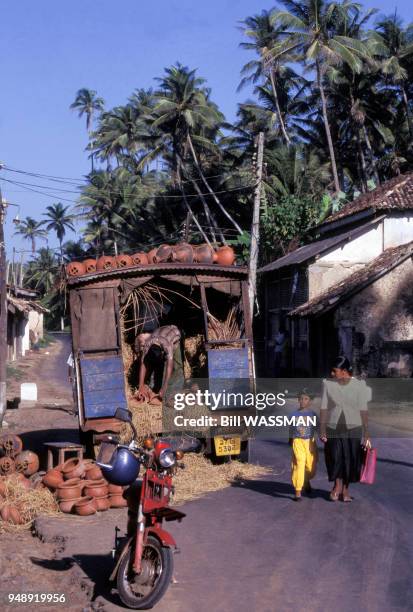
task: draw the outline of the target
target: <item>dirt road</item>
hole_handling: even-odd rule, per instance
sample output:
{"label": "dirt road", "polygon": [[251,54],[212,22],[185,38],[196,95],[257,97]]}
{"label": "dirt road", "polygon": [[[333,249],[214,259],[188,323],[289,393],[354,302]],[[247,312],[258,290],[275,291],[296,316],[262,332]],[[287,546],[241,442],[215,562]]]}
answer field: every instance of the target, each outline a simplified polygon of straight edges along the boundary
{"label": "dirt road", "polygon": [[[409,438],[375,439],[379,457],[377,484],[371,487],[356,484],[351,491],[355,498],[352,504],[329,503],[327,493],[329,489],[321,454],[318,473],[314,481],[315,497],[297,504],[292,501],[289,480],[290,449],[285,443],[260,441],[253,444],[253,460],[274,466],[274,475],[265,480],[253,481],[244,486],[235,486],[186,504],[183,508],[188,517],[180,524],[170,524],[182,553],[175,556],[176,584],[172,584],[162,602],[154,609],[158,612],[177,612],[182,610],[208,612],[212,609],[221,612],[286,612],[291,610],[317,612],[333,610],[337,612],[362,611],[381,612],[410,610],[413,599],[413,536],[411,528],[411,509],[413,505],[413,448]],[[109,553],[115,525],[124,526],[124,511],[114,514],[109,512],[87,521],[76,519],[67,528],[65,547],[55,561],[48,559],[49,551],[45,547],[41,562],[42,567],[49,565],[58,586],[68,585],[63,568],[73,563],[88,578],[84,584],[95,601],[94,607],[109,612],[121,610],[116,594],[110,592],[106,579],[112,565]],[[67,432],[75,433],[75,421],[70,415],[52,409],[53,420],[50,426],[62,423]],[[82,609],[75,601],[64,609],[76,611]],[[53,375],[53,364],[49,364],[44,371]],[[59,526],[48,525],[51,532],[59,531]],[[60,371],[65,349],[61,349],[60,358]]]}

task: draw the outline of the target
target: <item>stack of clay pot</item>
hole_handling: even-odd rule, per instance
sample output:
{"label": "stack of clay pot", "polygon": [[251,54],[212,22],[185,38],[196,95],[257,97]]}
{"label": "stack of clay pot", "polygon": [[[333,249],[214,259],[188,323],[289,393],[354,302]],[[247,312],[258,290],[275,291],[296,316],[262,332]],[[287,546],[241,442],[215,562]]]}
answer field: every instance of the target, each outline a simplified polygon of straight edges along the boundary
{"label": "stack of clay pot", "polygon": [[158,247],[152,249],[147,253],[141,251],[131,255],[127,254],[122,254],[114,257],[110,256],[101,256],[97,260],[91,259],[87,259],[81,262],[72,262],[66,265],[66,271],[68,276],[80,276],[97,272],[105,272],[117,269],[128,268],[136,266],[144,266],[149,264],[176,263],[188,263],[215,264],[223,266],[232,266],[235,262],[235,254],[233,248],[227,245],[214,249],[209,244],[193,245],[183,242],[176,245],[163,244]]}
{"label": "stack of clay pot", "polygon": [[[18,479],[21,484],[27,489],[37,488],[41,485],[37,474],[39,467],[39,458],[37,454],[29,450],[23,450],[23,443],[19,436],[12,434],[5,434],[0,437],[0,497],[6,486],[9,478],[12,476]],[[3,520],[7,520],[2,516]]]}
{"label": "stack of clay pot", "polygon": [[[123,507],[127,503],[121,504],[118,499],[118,486],[115,492],[103,477],[100,468],[93,460],[73,458],[47,472],[43,478],[43,483],[55,492],[59,505],[60,510],[65,513],[74,513],[80,516],[86,516],[107,510],[111,507]],[[124,489],[120,488],[122,493]]]}

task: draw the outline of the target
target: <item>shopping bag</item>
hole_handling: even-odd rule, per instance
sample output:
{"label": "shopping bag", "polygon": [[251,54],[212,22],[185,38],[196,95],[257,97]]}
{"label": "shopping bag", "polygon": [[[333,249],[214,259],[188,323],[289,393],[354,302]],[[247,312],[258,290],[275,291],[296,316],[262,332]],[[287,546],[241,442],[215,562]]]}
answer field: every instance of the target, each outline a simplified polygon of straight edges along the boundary
{"label": "shopping bag", "polygon": [[377,455],[375,448],[366,448],[364,454],[364,458],[362,466],[360,479],[360,483],[367,484],[373,484],[375,480],[376,469]]}

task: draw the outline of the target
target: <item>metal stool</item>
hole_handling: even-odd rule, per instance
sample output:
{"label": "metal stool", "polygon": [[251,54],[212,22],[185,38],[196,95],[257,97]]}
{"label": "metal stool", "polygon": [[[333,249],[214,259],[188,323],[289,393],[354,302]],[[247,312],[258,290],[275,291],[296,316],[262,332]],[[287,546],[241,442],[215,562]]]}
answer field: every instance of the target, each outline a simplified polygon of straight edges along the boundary
{"label": "metal stool", "polygon": [[83,458],[84,447],[80,444],[69,442],[47,442],[43,445],[47,447],[48,456],[47,454],[47,470],[54,468],[53,454],[53,450],[58,452],[58,460],[56,465],[62,464],[66,459],[66,453],[75,454],[79,460],[82,460]]}

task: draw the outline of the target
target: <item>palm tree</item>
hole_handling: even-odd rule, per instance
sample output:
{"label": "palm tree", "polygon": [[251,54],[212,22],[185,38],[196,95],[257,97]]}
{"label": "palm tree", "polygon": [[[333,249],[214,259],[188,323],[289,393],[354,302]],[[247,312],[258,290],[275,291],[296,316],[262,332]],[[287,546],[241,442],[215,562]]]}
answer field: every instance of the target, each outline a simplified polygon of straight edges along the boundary
{"label": "palm tree", "polygon": [[47,232],[42,228],[43,222],[38,222],[34,219],[28,216],[20,221],[14,234],[16,235],[20,235],[26,240],[30,241],[31,245],[32,253],[35,253],[36,249],[36,238],[46,239]]}
{"label": "palm tree", "polygon": [[74,216],[68,212],[69,206],[64,206],[60,202],[46,207],[47,212],[43,215],[48,218],[41,223],[45,224],[48,231],[53,231],[56,233],[59,243],[61,258],[63,261],[63,252],[62,243],[67,229],[75,232],[75,228],[73,224]]}
{"label": "palm tree", "polygon": [[38,290],[43,294],[49,293],[55,286],[58,272],[59,272],[59,265],[53,250],[49,248],[40,248],[36,257],[29,262],[26,277],[28,284],[32,287]]}
{"label": "palm tree", "polygon": [[284,40],[280,42],[269,52],[274,60],[278,60],[292,53],[299,53],[307,67],[315,70],[317,87],[321,101],[322,113],[331,163],[335,192],[340,192],[340,183],[338,175],[336,159],[327,108],[328,104],[324,83],[325,72],[328,66],[348,64],[353,72],[360,73],[363,67],[362,60],[367,58],[369,54],[367,46],[361,41],[346,35],[337,34],[343,24],[351,22],[361,9],[360,5],[345,0],[341,3],[331,2],[324,0],[279,0],[286,10],[273,13],[271,18],[273,23],[277,26],[281,25],[284,29]]}
{"label": "palm tree", "polygon": [[298,75],[289,67],[285,66],[286,62],[291,62],[295,59],[293,55],[285,54],[276,60],[269,52],[279,43],[285,28],[280,24],[275,26],[272,19],[274,8],[270,11],[264,10],[261,14],[249,17],[244,20],[242,31],[250,40],[250,42],[243,42],[239,45],[245,49],[255,51],[258,56],[258,60],[253,60],[244,65],[241,71],[242,78],[238,90],[248,83],[261,83],[265,87],[267,79],[272,90],[276,112],[276,120],[280,127],[285,143],[290,144],[291,140],[286,126],[285,107],[283,112],[280,100],[280,90],[284,92],[284,97],[288,97],[286,90],[293,81],[298,79]]}
{"label": "palm tree", "polygon": [[407,90],[410,75],[408,69],[413,59],[413,23],[403,28],[403,21],[399,18],[395,12],[393,16],[385,17],[381,18],[376,25],[375,32],[373,36],[378,45],[378,52],[382,59],[382,68],[383,74],[389,78],[399,89],[401,95],[406,116],[411,143],[413,143],[413,126]]}
{"label": "palm tree", "polygon": [[[84,88],[80,88],[77,93],[74,102],[69,106],[73,110],[77,110],[80,118],[84,115],[86,116],[86,129],[90,137],[90,134],[93,121],[93,117],[96,112],[102,112],[104,108],[104,98],[97,96],[97,91]],[[91,165],[92,173],[94,164],[93,159],[93,151],[91,157]]]}

